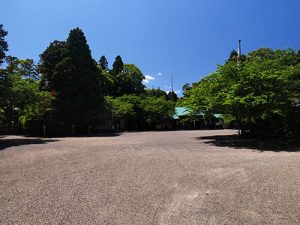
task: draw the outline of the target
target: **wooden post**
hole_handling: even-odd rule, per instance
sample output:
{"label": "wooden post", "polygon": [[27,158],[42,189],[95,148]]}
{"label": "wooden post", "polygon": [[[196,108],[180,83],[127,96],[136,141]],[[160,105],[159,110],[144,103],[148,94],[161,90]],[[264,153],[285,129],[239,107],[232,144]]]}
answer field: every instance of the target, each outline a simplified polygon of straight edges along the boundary
{"label": "wooden post", "polygon": [[72,132],[73,138],[75,135],[75,126],[76,125],[72,124]]}
{"label": "wooden post", "polygon": [[89,136],[91,136],[91,125],[88,126]]}
{"label": "wooden post", "polygon": [[46,129],[47,127],[44,123],[43,126],[43,135],[45,138],[46,134]]}

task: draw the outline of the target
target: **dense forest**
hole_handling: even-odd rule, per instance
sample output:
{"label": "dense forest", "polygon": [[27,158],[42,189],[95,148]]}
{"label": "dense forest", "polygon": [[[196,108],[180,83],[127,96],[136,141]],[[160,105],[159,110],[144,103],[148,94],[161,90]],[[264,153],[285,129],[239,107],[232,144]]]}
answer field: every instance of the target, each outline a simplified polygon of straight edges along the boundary
{"label": "dense forest", "polygon": [[147,89],[143,84],[144,76],[140,69],[134,64],[125,64],[120,56],[116,57],[111,69],[105,55],[97,61],[92,58],[89,46],[82,30],[78,28],[71,30],[66,41],[54,41],[40,54],[40,62],[36,65],[32,59],[20,59],[6,54],[9,46],[5,39],[8,33],[0,24],[0,118],[2,129],[6,127],[6,132],[26,132],[32,134],[40,134],[47,129],[47,135],[74,135],[74,133],[89,133],[97,131],[97,126],[105,120],[112,121],[110,129],[116,129],[116,123],[121,119],[127,119],[127,129],[141,130],[146,129],[153,129],[157,123],[171,119],[174,114],[175,106],[181,106],[189,109],[188,119],[194,120],[200,116],[202,120],[210,119],[214,114],[222,114],[226,126],[238,128],[242,136],[253,136],[266,138],[291,137],[300,137],[300,51],[290,49],[284,50],[274,50],[267,48],[262,48],[244,55],[240,55],[233,50],[224,65],[219,65],[216,71],[191,85],[187,84],[183,86],[184,94],[179,100],[174,92],[167,93],[159,89]]}
{"label": "dense forest", "polygon": [[89,46],[82,30],[78,28],[71,30],[66,41],[54,41],[41,53],[39,62],[37,66],[32,59],[19,59],[15,57],[6,55],[8,44],[4,39],[8,33],[0,24],[0,67],[0,118],[2,129],[6,127],[6,132],[20,132],[25,131],[31,134],[40,134],[47,129],[47,135],[74,135],[75,131],[82,134],[96,132],[97,126],[105,120],[111,120],[113,125],[109,128],[115,129],[114,122],[121,118],[129,120],[128,129],[151,129],[155,123],[171,117],[174,113],[175,102],[178,98],[174,92],[167,93],[159,89],[146,89],[142,82],[145,77],[137,66],[133,64],[124,64],[121,57],[117,55],[111,69],[109,68],[107,60],[104,55],[97,61],[92,58]]}

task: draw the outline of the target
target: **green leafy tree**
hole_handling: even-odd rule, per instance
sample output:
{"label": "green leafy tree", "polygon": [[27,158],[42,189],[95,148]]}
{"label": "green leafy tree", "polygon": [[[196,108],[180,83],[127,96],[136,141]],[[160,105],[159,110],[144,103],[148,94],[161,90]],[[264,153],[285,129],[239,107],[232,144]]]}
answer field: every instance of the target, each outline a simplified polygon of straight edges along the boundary
{"label": "green leafy tree", "polygon": [[114,89],[113,93],[110,94],[114,96],[119,96],[133,94],[138,94],[138,95],[144,92],[145,87],[142,82],[143,81],[145,77],[144,76],[138,67],[133,64],[124,64],[121,57],[117,56],[114,63],[113,62],[113,67],[111,71],[110,72],[110,77],[113,82]]}
{"label": "green leafy tree", "polygon": [[299,110],[300,88],[298,52],[293,50],[284,50],[258,49],[257,51],[251,52],[246,56],[246,60],[239,62],[229,61],[222,66],[213,74],[204,78],[185,95],[180,104],[191,108],[194,112],[201,111],[208,113],[223,113],[229,118],[238,122],[243,135],[248,134],[267,137],[282,137],[286,135],[295,135],[299,133],[299,129],[296,128],[300,123],[297,113]]}
{"label": "green leafy tree", "polygon": [[185,83],[187,84],[184,84],[182,88],[183,92],[183,95],[185,95],[185,92],[191,89],[191,87],[189,83]]}
{"label": "green leafy tree", "polygon": [[[4,69],[5,73],[1,80],[1,96],[4,98],[1,98],[2,118],[6,124],[11,125],[17,126],[19,121],[23,128],[28,128],[27,126],[31,121],[35,120],[40,122],[40,129],[42,123],[41,119],[43,116],[46,120],[46,112],[53,110],[51,103],[52,99],[49,93],[44,91],[40,91],[40,82],[36,79],[35,75],[37,74],[36,67],[33,63],[33,61],[28,59],[24,60],[20,60],[15,57],[7,57],[7,66],[5,70]],[[32,109],[30,116],[26,116],[26,112],[31,108]]]}
{"label": "green leafy tree", "polygon": [[138,67],[133,64],[126,64],[123,66],[123,70],[122,72],[118,74],[117,78],[119,87],[118,88],[119,95],[130,94],[136,94],[138,95],[144,92],[145,87],[142,82],[143,81],[145,77],[144,76]]}
{"label": "green leafy tree", "polygon": [[116,95],[115,80],[111,74],[110,71],[105,70],[99,65],[98,64],[99,74],[99,78],[100,86],[102,89],[103,95],[106,96],[114,96]]}
{"label": "green leafy tree", "polygon": [[115,119],[116,118],[134,118],[136,114],[136,113],[134,110],[134,103],[128,101],[128,97],[131,98],[128,96],[124,96],[116,98],[115,98],[111,96],[106,96],[105,99],[105,104],[107,109],[112,113],[112,117]]}
{"label": "green leafy tree", "polygon": [[169,119],[175,112],[175,104],[171,101],[165,100],[164,98],[160,97],[147,97],[142,99],[141,103],[141,107],[142,107],[145,113],[145,117],[146,121],[150,124],[160,122],[164,120],[165,119]]}
{"label": "green leafy tree", "polygon": [[236,62],[238,57],[238,55],[237,51],[233,50],[232,50],[229,57],[229,61]]}
{"label": "green leafy tree", "polygon": [[26,96],[30,96],[30,98],[26,103],[19,113],[19,121],[22,128],[33,134],[40,134],[42,129],[42,125],[47,125],[51,123],[51,119],[54,109],[52,104],[53,102],[53,98],[48,91],[40,91],[40,86],[39,82],[32,82],[24,81],[23,80],[24,84],[22,86],[22,93],[26,93]]}
{"label": "green leafy tree", "polygon": [[41,79],[41,83],[43,88],[49,91],[54,91],[58,89],[57,83],[59,79],[59,77],[55,77],[54,75],[57,64],[62,61],[66,46],[66,42],[62,41],[55,41],[51,43],[50,44],[47,48],[40,56],[39,71],[42,75]]}
{"label": "green leafy tree", "polygon": [[177,102],[178,101],[178,97],[176,93],[174,91],[170,91],[169,93],[168,91],[167,98],[167,99],[173,101],[173,102]]}
{"label": "green leafy tree", "polygon": [[166,92],[158,88],[159,89],[154,89],[155,88],[151,89],[145,89],[145,93],[142,95],[146,96],[159,97],[163,97],[166,101],[168,97]]}

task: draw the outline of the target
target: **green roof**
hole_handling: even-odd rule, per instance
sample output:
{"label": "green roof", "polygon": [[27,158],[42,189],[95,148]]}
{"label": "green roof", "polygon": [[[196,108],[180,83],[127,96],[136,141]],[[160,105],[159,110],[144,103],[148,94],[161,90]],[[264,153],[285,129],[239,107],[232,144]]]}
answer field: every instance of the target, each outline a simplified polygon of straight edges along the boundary
{"label": "green roof", "polygon": [[[173,115],[173,119],[179,119],[180,116],[186,116],[190,114],[191,110],[191,109],[184,107],[175,107],[175,114]],[[223,118],[223,115],[221,114],[214,114],[214,117],[219,119]],[[203,116],[203,113],[199,113],[196,115]]]}
{"label": "green roof", "polygon": [[214,117],[218,119],[223,119],[223,114],[214,114]]}
{"label": "green roof", "polygon": [[190,109],[185,107],[175,107],[175,115],[172,117],[177,117],[176,119],[180,116],[184,116],[189,114],[190,113]]}

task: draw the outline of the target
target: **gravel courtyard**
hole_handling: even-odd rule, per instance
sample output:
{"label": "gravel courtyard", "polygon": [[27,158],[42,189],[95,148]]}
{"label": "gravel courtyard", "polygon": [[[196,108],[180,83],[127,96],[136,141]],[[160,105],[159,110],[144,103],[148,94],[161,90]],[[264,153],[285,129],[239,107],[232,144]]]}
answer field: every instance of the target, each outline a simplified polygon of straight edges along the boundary
{"label": "gravel courtyard", "polygon": [[15,136],[0,137],[0,224],[106,224],[136,224],[140,225],[155,224],[167,225],[204,224],[300,224],[300,149],[283,149],[259,145],[253,146],[235,139],[233,130],[215,130],[213,131],[187,131],[124,133],[118,136],[44,139]]}

